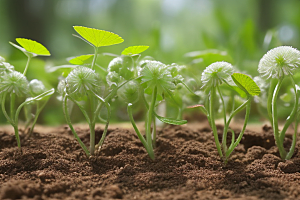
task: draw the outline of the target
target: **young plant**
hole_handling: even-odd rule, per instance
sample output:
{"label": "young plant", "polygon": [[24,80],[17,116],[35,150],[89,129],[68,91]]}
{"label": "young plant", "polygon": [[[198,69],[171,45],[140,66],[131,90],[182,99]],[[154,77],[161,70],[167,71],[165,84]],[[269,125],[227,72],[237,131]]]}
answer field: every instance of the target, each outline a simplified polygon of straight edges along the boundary
{"label": "young plant", "polygon": [[[41,44],[37,42],[28,39],[20,38],[16,38],[17,41],[21,46],[11,43],[15,47],[21,50],[28,58],[28,60],[23,74],[14,70],[14,67],[8,63],[2,61],[1,65],[5,67],[1,69],[0,77],[0,81],[1,107],[4,115],[8,121],[13,127],[14,129],[18,147],[21,149],[21,144],[19,135],[18,124],[19,116],[21,109],[25,106],[29,104],[37,104],[37,110],[35,114],[33,124],[30,131],[32,132],[35,124],[37,120],[38,116],[48,100],[50,96],[54,93],[54,89],[46,90],[44,86],[42,89],[37,89],[42,83],[38,81],[38,83],[34,83],[34,80],[30,85],[25,75],[27,71],[29,64],[31,58],[40,55],[50,55],[49,51]],[[5,103],[8,96],[9,96],[9,112],[6,111]],[[45,102],[41,105],[40,105],[39,101]],[[18,102],[23,102],[17,106]],[[24,102],[22,98],[26,98]]]}
{"label": "young plant", "polygon": [[[13,127],[14,129],[18,147],[21,151],[21,141],[20,141],[18,125],[19,117],[20,112],[23,107],[29,104],[37,104],[37,110],[35,115],[33,124],[31,128],[31,132],[33,129],[39,114],[47,102],[50,96],[54,93],[54,89],[49,90],[45,90],[45,89],[33,92],[31,98],[30,91],[31,93],[34,89],[28,82],[25,76],[19,72],[15,71],[10,68],[7,68],[0,77],[0,81],[1,107],[4,115],[8,121]],[[6,100],[9,95],[9,112],[6,111],[6,105],[5,107]],[[21,102],[23,97],[27,98],[17,107],[16,106],[17,102]],[[44,103],[40,106],[39,101],[41,101]]]}
{"label": "young plant", "polygon": [[[215,62],[207,67],[203,72],[201,78],[203,85],[209,93],[208,99],[206,101],[205,106],[201,105],[191,106],[192,107],[200,107],[202,111],[206,114],[210,125],[212,129],[218,153],[221,158],[226,165],[231,154],[235,148],[240,142],[245,131],[248,121],[250,113],[251,106],[251,102],[254,96],[259,95],[260,91],[259,87],[256,84],[249,76],[239,73],[233,73],[233,68],[231,64],[226,62]],[[220,87],[223,83],[227,84],[231,88],[239,93],[243,97],[247,99],[243,104],[236,108],[234,106],[234,102],[231,103],[233,108],[228,119],[226,113],[226,106],[224,100],[223,94]],[[242,129],[237,138],[236,140],[234,131],[229,128],[230,123],[234,116],[246,107],[245,121]],[[217,128],[215,123],[216,105],[220,102],[222,106],[222,110],[224,121],[224,127],[222,136],[222,140],[220,143],[218,136]],[[229,146],[227,146],[227,134],[228,130],[232,132],[232,137],[231,142]],[[236,85],[236,86],[229,85],[230,77]]]}
{"label": "young plant", "polygon": [[[187,120],[178,120],[167,118],[157,115],[155,109],[159,102],[163,100],[165,95],[171,95],[177,83],[175,82],[170,70],[167,65],[157,61],[148,61],[150,60],[142,62],[144,63],[139,67],[139,71],[138,76],[135,81],[131,81],[119,89],[118,96],[124,100],[128,105],[127,109],[129,117],[134,129],[149,155],[150,158],[154,160],[154,149],[156,145],[156,125],[155,118],[156,118],[165,123],[178,125],[185,124]],[[145,139],[139,130],[136,125],[132,113],[132,109],[133,103],[135,103],[139,95],[142,97],[144,102],[147,109],[147,114],[145,120]],[[148,101],[147,97],[150,97]]]}
{"label": "young plant", "polygon": [[[123,42],[122,38],[116,34],[107,31],[79,26],[74,26],[74,28],[80,36],[76,36],[84,41],[94,47],[94,55],[83,55],[79,57],[72,58],[69,62],[77,65],[68,75],[65,80],[61,81],[58,86],[58,90],[62,96],[64,114],[67,122],[73,134],[88,157],[94,154],[96,150],[100,150],[106,135],[109,123],[111,111],[110,110],[110,103],[100,96],[102,84],[99,75],[95,72],[94,68],[96,65],[96,61],[98,53],[98,48],[102,46],[107,46],[117,44]],[[78,136],[72,124],[70,117],[70,110],[69,105],[72,102],[79,107],[89,125],[90,131],[90,145],[89,150]],[[101,138],[97,145],[95,143],[95,127],[96,121],[101,112],[102,105],[106,105],[107,113],[106,125]],[[86,60],[92,57],[94,58],[90,67],[84,66]]]}
{"label": "young plant", "polygon": [[[299,116],[298,112],[299,106],[299,95],[297,91],[297,86],[295,83],[293,76],[296,70],[300,65],[300,51],[294,48],[287,46],[282,46],[272,49],[265,54],[259,62],[258,71],[261,75],[267,79],[271,79],[271,84],[268,95],[267,106],[268,114],[273,130],[274,136],[280,155],[283,160],[287,160],[291,158],[294,152],[296,143],[297,133],[297,128],[299,120]],[[277,106],[277,101],[279,92],[282,86],[283,80],[289,80],[293,89],[294,97],[294,106],[283,127],[280,131],[278,125]],[[292,144],[288,152],[284,147],[284,141],[286,132],[288,128],[294,121],[295,123],[294,132],[293,137]]]}

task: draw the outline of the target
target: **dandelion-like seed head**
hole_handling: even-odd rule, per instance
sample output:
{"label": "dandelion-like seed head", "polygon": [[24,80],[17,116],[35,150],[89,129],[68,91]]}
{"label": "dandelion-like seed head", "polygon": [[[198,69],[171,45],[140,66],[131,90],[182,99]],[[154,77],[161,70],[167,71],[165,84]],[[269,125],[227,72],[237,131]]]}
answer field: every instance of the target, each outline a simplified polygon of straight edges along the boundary
{"label": "dandelion-like seed head", "polygon": [[70,73],[67,77],[65,81],[66,81],[66,85],[67,93],[71,95],[75,95],[80,96],[86,95],[88,91],[92,91],[96,92],[100,90],[100,80],[98,76],[95,72],[95,71],[87,67],[80,66],[71,71]]}
{"label": "dandelion-like seed head", "polygon": [[0,83],[0,93],[5,92],[11,93],[15,93],[18,96],[24,96],[28,94],[28,90],[29,90],[28,84],[29,84],[25,76],[19,72],[15,71],[13,71],[11,72],[6,74],[2,76],[2,79]]}
{"label": "dandelion-like seed head", "polygon": [[229,78],[233,72],[233,67],[230,63],[222,61],[221,62],[217,62],[213,63],[207,67],[206,68],[203,72],[201,78],[201,79],[203,86],[201,87],[215,87],[223,83],[223,81]]}
{"label": "dandelion-like seed head", "polygon": [[263,56],[259,63],[258,68],[258,72],[263,76],[269,78],[279,78],[285,75],[293,75],[295,70],[300,66],[300,51],[292,47],[288,46],[281,46],[270,50]]}

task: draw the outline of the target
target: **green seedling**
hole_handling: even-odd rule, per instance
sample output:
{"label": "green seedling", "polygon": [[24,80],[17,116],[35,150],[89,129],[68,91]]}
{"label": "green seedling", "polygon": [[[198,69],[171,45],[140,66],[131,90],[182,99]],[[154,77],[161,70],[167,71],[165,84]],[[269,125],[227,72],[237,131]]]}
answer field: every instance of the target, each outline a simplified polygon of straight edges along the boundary
{"label": "green seedling", "polygon": [[[155,118],[165,123],[179,125],[185,124],[187,120],[180,120],[172,119],[164,117],[157,115],[155,110],[157,106],[160,101],[164,100],[164,96],[171,95],[177,84],[176,79],[172,75],[169,67],[161,62],[155,61],[151,61],[147,60],[147,61],[142,62],[142,65],[138,67],[139,71],[138,74],[139,76],[133,81],[131,81],[120,88],[118,92],[118,96],[124,100],[128,105],[127,109],[129,117],[134,129],[145,148],[151,159],[155,159],[154,153],[154,149],[156,145],[156,137],[157,135]],[[132,106],[137,100],[140,95],[144,102],[147,109],[147,114],[145,120],[145,138],[141,133],[135,123],[132,112]]]}
{"label": "green seedling", "polygon": [[[79,26],[74,26],[75,31],[81,36],[75,35],[84,41],[94,47],[94,55],[83,55],[69,59],[70,63],[75,65],[73,70],[68,75],[65,80],[61,81],[58,86],[58,90],[62,96],[64,114],[67,122],[73,134],[88,157],[94,154],[96,150],[100,150],[106,135],[109,123],[111,113],[108,101],[100,96],[102,84],[99,75],[95,72],[94,68],[96,65],[96,61],[98,53],[98,48],[102,46],[107,46],[117,44],[123,42],[122,38],[116,34],[107,31]],[[88,149],[78,136],[72,124],[70,116],[70,102],[79,107],[89,125],[90,131],[90,148]],[[106,125],[99,143],[95,144],[95,125],[101,110],[103,104],[107,110],[107,119],[105,121]],[[93,57],[92,65],[86,65],[86,61]]]}
{"label": "green seedling", "polygon": [[[280,155],[283,160],[287,160],[291,158],[294,152],[296,143],[297,133],[297,128],[299,120],[299,95],[297,91],[298,90],[293,77],[295,71],[300,65],[300,51],[291,47],[287,46],[282,46],[272,49],[265,54],[259,62],[258,71],[261,75],[267,79],[271,79],[270,87],[268,95],[267,104],[268,116],[272,125],[274,136]],[[294,99],[294,105],[292,110],[285,122],[282,130],[279,130],[278,123],[277,106],[277,102],[278,96],[284,80],[289,80],[293,89]],[[288,151],[285,150],[284,145],[284,141],[286,132],[288,128],[294,121],[295,123],[294,132],[293,136],[292,145]]]}
{"label": "green seedling", "polygon": [[[250,113],[252,97],[260,94],[260,89],[256,84],[249,76],[239,73],[233,73],[233,68],[231,64],[226,62],[215,62],[207,67],[202,74],[201,81],[202,79],[203,86],[209,94],[206,101],[205,106],[201,105],[191,106],[191,108],[198,107],[206,114],[210,125],[212,129],[218,153],[221,158],[226,165],[231,154],[235,148],[240,142],[242,138],[246,128]],[[243,104],[236,108],[234,108],[234,102],[231,103],[233,108],[228,119],[226,113],[226,106],[224,100],[224,96],[220,87],[223,83],[227,84],[229,87],[238,92],[242,97],[246,98],[246,100]],[[235,115],[245,108],[246,108],[245,121],[242,129],[237,138],[236,140],[234,131],[229,128],[231,121]],[[222,110],[224,121],[224,127],[222,136],[222,140],[220,143],[218,136],[217,128],[215,123],[216,105],[218,105],[219,99],[222,106]],[[232,132],[232,137],[231,142],[229,146],[227,146],[227,134],[228,130]],[[235,83],[235,85],[229,84],[231,80]]]}
{"label": "green seedling", "polygon": [[[28,60],[25,68],[23,74],[14,70],[14,67],[8,63],[4,62],[1,63],[0,82],[1,103],[1,107],[4,115],[8,121],[13,127],[14,129],[18,147],[21,149],[21,144],[19,134],[18,125],[19,115],[22,108],[24,108],[30,104],[37,106],[36,112],[33,118],[34,118],[33,123],[30,130],[30,134],[32,132],[35,125],[38,117],[41,111],[47,102],[50,96],[54,93],[54,88],[47,91],[42,83],[36,79],[30,82],[27,81],[26,74],[31,58],[39,55],[46,56],[50,55],[49,51],[41,44],[35,41],[27,39],[21,38],[16,38],[17,41],[21,46],[15,44],[10,42],[13,46],[21,50],[28,58]],[[9,112],[6,111],[5,103],[8,96],[9,96]],[[21,102],[18,107],[16,105]]]}

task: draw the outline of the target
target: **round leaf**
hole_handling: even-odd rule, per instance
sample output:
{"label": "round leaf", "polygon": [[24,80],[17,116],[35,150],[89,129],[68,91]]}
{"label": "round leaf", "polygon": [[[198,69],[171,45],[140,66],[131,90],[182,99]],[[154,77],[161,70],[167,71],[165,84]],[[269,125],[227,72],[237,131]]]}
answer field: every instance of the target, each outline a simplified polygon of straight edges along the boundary
{"label": "round leaf", "polygon": [[74,26],[75,31],[82,37],[90,43],[94,45],[95,47],[108,46],[121,43],[124,41],[120,36],[114,33],[107,31],[91,28],[80,26]]}
{"label": "round leaf", "polygon": [[238,73],[233,73],[231,76],[236,85],[243,90],[243,91],[252,96],[256,96],[260,94],[260,89],[254,81],[248,76],[244,74]]}
{"label": "round leaf", "polygon": [[149,46],[145,46],[139,45],[141,46],[132,46],[125,48],[121,54],[124,55],[126,55],[139,54],[143,52],[149,48]]}
{"label": "round leaf", "polygon": [[[16,38],[16,40],[19,44],[22,47],[28,52],[38,55],[45,56],[49,56],[51,55],[49,51],[48,51],[46,47],[39,43],[35,41],[29,39],[21,38]],[[21,50],[23,49],[18,48]],[[16,47],[15,44],[14,46]]]}

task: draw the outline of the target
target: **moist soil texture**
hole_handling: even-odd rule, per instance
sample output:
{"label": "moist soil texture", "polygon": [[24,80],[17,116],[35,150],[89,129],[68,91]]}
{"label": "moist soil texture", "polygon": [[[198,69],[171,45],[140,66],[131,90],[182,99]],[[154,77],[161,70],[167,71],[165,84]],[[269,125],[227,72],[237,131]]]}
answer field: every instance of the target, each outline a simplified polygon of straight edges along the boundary
{"label": "moist soil texture", "polygon": [[[174,199],[178,200],[197,199],[241,199],[245,200],[266,199],[274,200],[279,199],[300,199],[300,164],[299,141],[296,147],[295,153],[290,161],[282,161],[274,142],[272,130],[268,125],[253,131],[247,129],[242,140],[233,153],[227,165],[220,160],[215,145],[211,129],[206,125],[199,127],[188,125],[181,126],[167,126],[158,130],[158,135],[155,152],[156,157],[154,161],[150,159],[134,131],[130,129],[116,128],[109,129],[107,137],[101,151],[88,159],[68,128],[64,126],[53,129],[50,133],[34,132],[32,137],[28,138],[21,133],[22,153],[18,150],[15,138],[11,131],[0,131],[0,199],[100,199]],[[84,143],[89,144],[89,129],[78,126],[76,130]],[[96,140],[100,139],[103,130],[100,126],[96,128]],[[285,142],[287,149],[291,142],[291,137],[289,134]],[[218,126],[219,135],[221,139],[222,126]],[[239,132],[235,129],[236,139]]]}

